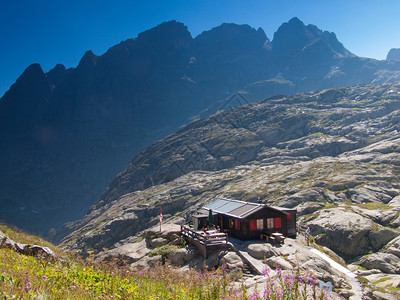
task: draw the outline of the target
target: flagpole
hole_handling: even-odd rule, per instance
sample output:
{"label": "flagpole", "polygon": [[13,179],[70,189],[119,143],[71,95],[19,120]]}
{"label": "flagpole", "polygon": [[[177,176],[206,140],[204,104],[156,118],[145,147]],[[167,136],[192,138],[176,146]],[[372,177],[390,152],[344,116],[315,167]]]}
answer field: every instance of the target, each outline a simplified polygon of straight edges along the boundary
{"label": "flagpole", "polygon": [[162,207],[160,204],[160,233],[161,231],[161,225],[163,216],[162,215]]}

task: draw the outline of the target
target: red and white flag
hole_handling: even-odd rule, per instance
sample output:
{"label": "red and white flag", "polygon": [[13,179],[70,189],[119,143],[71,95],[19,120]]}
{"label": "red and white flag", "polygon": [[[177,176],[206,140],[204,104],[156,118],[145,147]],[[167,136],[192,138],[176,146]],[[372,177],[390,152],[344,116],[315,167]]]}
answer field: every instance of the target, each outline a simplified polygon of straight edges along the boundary
{"label": "red and white flag", "polygon": [[160,223],[162,223],[163,216],[162,213],[162,208],[160,204],[160,218],[159,216],[160,220]]}

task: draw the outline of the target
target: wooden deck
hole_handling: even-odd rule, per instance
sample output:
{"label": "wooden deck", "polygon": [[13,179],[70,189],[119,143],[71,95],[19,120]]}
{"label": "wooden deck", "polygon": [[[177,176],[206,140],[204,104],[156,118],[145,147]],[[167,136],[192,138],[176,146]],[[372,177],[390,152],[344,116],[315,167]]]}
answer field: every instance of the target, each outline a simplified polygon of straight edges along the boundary
{"label": "wooden deck", "polygon": [[196,231],[191,228],[187,225],[181,225],[181,232],[183,236],[187,237],[190,243],[195,244],[199,244],[206,247],[213,246],[224,245],[228,244],[228,237],[226,233],[221,233],[216,231],[210,230],[206,232],[200,231]]}

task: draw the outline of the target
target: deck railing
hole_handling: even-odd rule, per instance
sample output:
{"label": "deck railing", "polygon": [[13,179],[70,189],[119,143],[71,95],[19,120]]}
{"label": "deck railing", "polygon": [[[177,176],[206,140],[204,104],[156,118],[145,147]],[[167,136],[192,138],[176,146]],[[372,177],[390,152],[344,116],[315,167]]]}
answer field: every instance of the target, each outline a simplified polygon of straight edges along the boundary
{"label": "deck railing", "polygon": [[181,231],[182,235],[193,239],[197,241],[201,244],[207,246],[212,246],[216,245],[227,244],[228,240],[228,238],[226,233],[222,233],[211,230],[205,232],[203,231],[196,231],[186,225],[181,225]]}

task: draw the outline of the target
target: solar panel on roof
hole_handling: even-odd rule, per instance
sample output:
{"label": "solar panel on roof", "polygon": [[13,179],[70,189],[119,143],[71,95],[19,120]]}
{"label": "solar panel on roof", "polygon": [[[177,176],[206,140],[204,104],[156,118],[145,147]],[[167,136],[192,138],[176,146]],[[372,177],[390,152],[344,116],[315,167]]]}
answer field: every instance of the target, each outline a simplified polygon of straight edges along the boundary
{"label": "solar panel on roof", "polygon": [[234,201],[230,201],[221,206],[217,209],[215,210],[221,213],[228,213],[244,205],[244,203]]}
{"label": "solar panel on roof", "polygon": [[218,200],[205,206],[204,208],[209,209],[216,210],[221,206],[227,203],[227,202],[231,202],[228,200],[222,199],[218,199]]}

